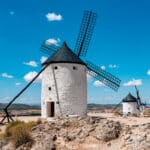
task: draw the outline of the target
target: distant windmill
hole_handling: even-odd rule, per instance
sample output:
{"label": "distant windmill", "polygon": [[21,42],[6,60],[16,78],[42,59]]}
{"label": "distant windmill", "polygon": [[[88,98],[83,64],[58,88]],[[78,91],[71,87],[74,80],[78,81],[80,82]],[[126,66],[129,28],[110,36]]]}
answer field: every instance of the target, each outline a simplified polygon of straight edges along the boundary
{"label": "distant windmill", "polygon": [[146,102],[145,104],[143,103],[142,103],[139,93],[139,91],[136,85],[133,87],[135,87],[136,97],[135,97],[130,93],[117,104],[112,111],[113,112],[115,112],[116,109],[121,106],[121,103],[123,108],[122,112],[123,110],[123,115],[131,114],[132,115],[137,115],[137,116],[143,111],[145,106],[146,106]]}
{"label": "distant windmill", "polygon": [[86,71],[95,78],[114,90],[117,91],[120,85],[120,80],[111,74],[101,69],[89,61],[84,61],[79,57],[84,56],[85,58],[94,28],[96,20],[97,14],[91,11],[85,11],[83,17],[81,25],[79,34],[77,40],[74,51],[69,48],[65,42],[61,48],[55,45],[48,45],[46,41],[41,45],[41,49],[43,52],[50,53],[52,52],[52,56],[49,57],[48,60],[43,63],[43,67],[41,71],[16,95],[4,109],[5,115],[1,122],[2,124],[7,117],[8,122],[13,120],[11,116],[8,112],[8,109],[13,102],[35,81],[38,76],[42,73],[42,99],[41,103],[42,107],[42,117],[53,117],[58,114],[62,116],[71,115],[82,115],[86,114],[87,106],[87,90]]}

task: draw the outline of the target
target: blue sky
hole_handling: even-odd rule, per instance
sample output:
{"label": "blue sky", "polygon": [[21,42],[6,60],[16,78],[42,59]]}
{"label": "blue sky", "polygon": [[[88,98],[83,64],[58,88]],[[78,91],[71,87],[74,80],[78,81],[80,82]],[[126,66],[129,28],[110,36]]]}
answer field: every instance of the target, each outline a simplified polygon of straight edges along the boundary
{"label": "blue sky", "polygon": [[[84,10],[92,10],[97,12],[98,16],[93,36],[88,51],[86,58],[109,72],[117,76],[122,80],[120,89],[116,92],[102,85],[98,82],[91,78],[88,78],[88,103],[117,103],[130,92],[135,96],[134,84],[138,85],[142,99],[148,103],[150,103],[150,95],[149,91],[150,87],[150,66],[149,62],[150,52],[150,2],[147,0],[128,0],[124,1],[120,0],[70,0],[21,0],[5,0],[5,1],[0,2],[0,68],[0,102],[7,102],[16,95],[18,91],[22,89],[27,83],[41,68],[41,63],[40,59],[48,56],[39,51],[41,43],[45,40],[49,40],[59,45],[61,45],[63,41],[67,41],[70,48],[74,49],[75,42],[78,34],[82,16]],[[22,96],[17,99],[17,102],[31,104],[35,103],[40,104],[40,90],[41,84],[37,80]]]}

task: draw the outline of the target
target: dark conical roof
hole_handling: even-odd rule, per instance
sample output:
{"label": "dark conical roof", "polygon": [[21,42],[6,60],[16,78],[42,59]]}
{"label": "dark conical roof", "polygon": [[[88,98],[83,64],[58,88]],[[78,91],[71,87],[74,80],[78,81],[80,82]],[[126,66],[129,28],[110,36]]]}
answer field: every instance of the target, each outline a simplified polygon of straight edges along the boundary
{"label": "dark conical roof", "polygon": [[137,98],[135,97],[130,93],[121,101],[126,102],[137,102]]}
{"label": "dark conical roof", "polygon": [[61,48],[55,53],[45,61],[42,65],[52,63],[74,63],[86,65],[75,53],[73,53],[71,49],[67,46],[66,42],[64,42]]}

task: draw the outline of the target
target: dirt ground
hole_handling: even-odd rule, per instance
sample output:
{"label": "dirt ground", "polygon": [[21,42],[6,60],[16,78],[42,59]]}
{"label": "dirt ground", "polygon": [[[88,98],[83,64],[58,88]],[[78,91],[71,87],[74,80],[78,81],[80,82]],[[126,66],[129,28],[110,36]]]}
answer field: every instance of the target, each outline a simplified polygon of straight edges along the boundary
{"label": "dirt ground", "polygon": [[116,121],[120,121],[118,122],[123,123],[129,125],[136,125],[150,123],[150,117],[126,117],[116,116],[112,113],[88,113],[89,116],[94,116],[106,118],[110,120]]}

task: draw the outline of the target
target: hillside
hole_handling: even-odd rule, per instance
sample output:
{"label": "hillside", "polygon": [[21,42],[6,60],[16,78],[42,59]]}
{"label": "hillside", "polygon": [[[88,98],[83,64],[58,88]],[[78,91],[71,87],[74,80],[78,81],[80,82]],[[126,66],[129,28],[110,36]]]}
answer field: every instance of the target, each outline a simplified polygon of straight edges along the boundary
{"label": "hillside", "polygon": [[[14,103],[16,104],[12,104],[9,108],[9,110],[22,110],[35,109],[40,109],[40,106],[36,105],[30,105],[18,103]],[[5,106],[8,104],[4,103],[0,103],[0,109],[1,111],[4,107],[5,109]]]}

